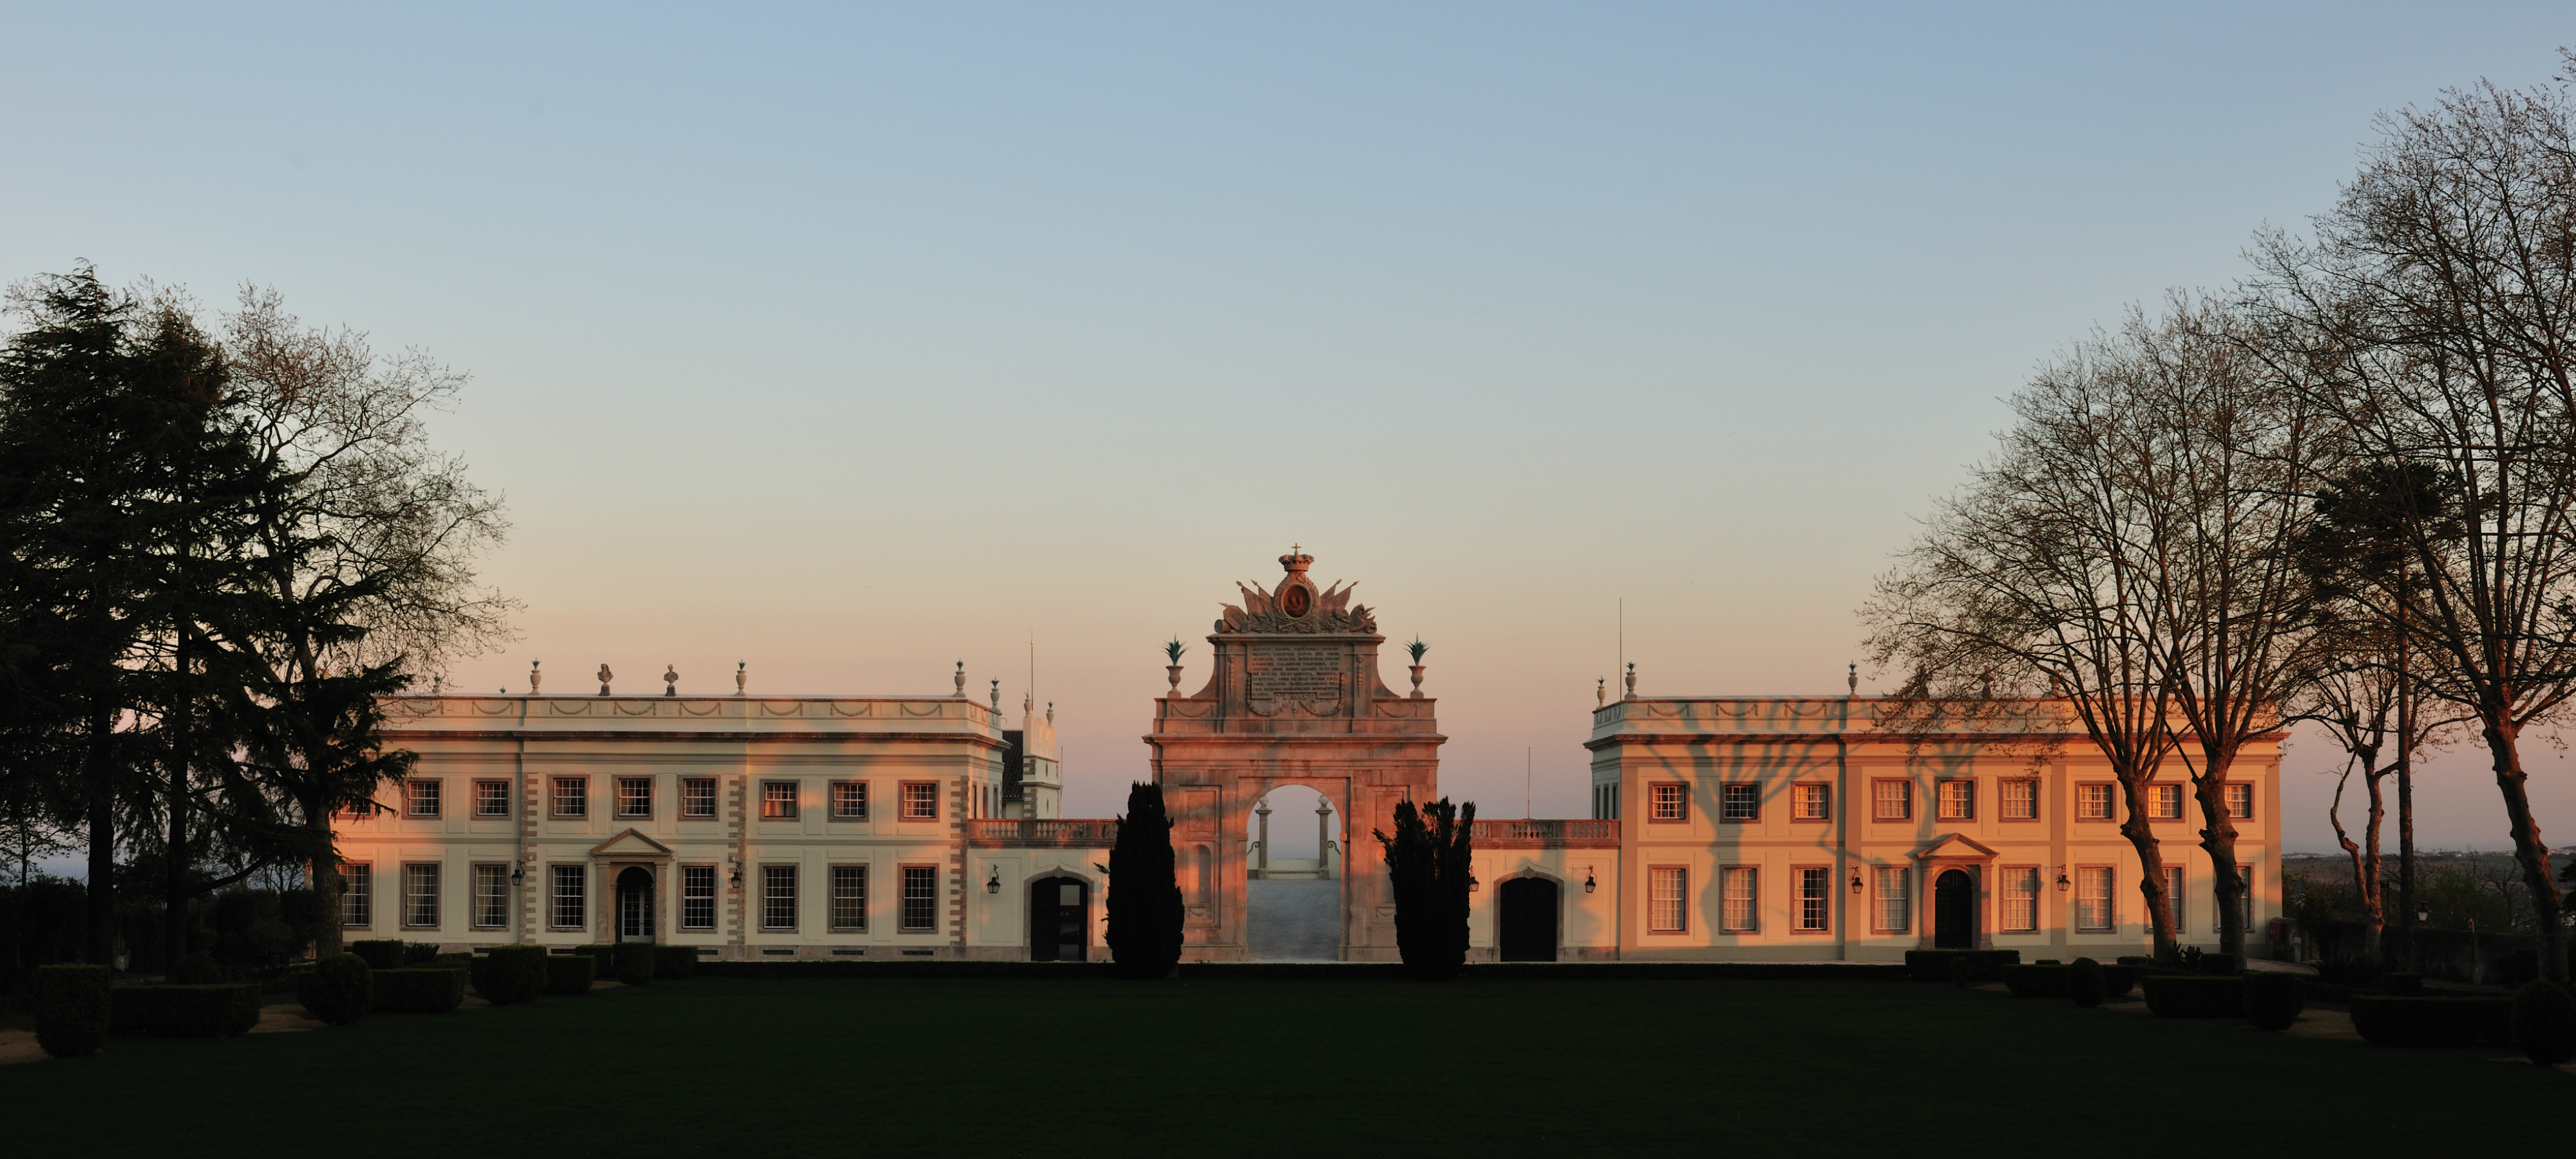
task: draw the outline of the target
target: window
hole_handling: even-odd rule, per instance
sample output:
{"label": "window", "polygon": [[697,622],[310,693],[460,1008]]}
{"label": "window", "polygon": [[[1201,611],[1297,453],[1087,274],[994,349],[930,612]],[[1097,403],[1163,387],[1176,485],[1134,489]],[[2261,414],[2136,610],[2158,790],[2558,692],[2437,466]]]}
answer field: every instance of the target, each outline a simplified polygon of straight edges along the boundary
{"label": "window", "polygon": [[1758,928],[1758,868],[1749,866],[1735,866],[1722,869],[1723,896],[1722,931],[1734,933],[1755,932]]}
{"label": "window", "polygon": [[1687,870],[1683,867],[1652,867],[1650,871],[1650,933],[1686,933]]}
{"label": "window", "polygon": [[2035,867],[2006,867],[2001,874],[2001,910],[1999,918],[2003,932],[2035,932],[2038,927],[2038,906],[2040,891],[2039,869]]}
{"label": "window", "polygon": [[1873,784],[1873,817],[1880,821],[1902,821],[1911,819],[1911,783],[1900,780],[1879,780]]}
{"label": "window", "polygon": [[622,777],[617,780],[616,815],[621,818],[649,818],[652,814],[653,780],[648,777]]}
{"label": "window", "polygon": [[2252,819],[2254,812],[2254,786],[2250,784],[2231,784],[2223,785],[2223,798],[2227,818],[2238,820]]}
{"label": "window", "polygon": [[1975,783],[1972,778],[1938,780],[1936,787],[1938,819],[1948,821],[1974,820],[1975,816]]}
{"label": "window", "polygon": [[716,868],[711,865],[682,866],[680,925],[682,930],[711,930],[715,928],[715,894]]}
{"label": "window", "polygon": [[1758,821],[1760,801],[1760,786],[1753,784],[1725,784],[1720,786],[1721,821],[1740,823]]}
{"label": "window", "polygon": [[711,819],[717,816],[717,781],[713,778],[684,778],[681,783],[682,795],[682,805],[681,816],[685,819]]}
{"label": "window", "polygon": [[1793,797],[1793,819],[1800,821],[1822,821],[1831,819],[1832,786],[1824,783],[1800,783],[1794,786]]}
{"label": "window", "polygon": [[795,819],[798,815],[798,785],[791,781],[763,781],[760,817],[764,820],[778,820]]}
{"label": "window", "polygon": [[2165,871],[2166,879],[2166,891],[2175,932],[2179,935],[2188,929],[2184,890],[2185,872],[2181,866],[2166,866]]}
{"label": "window", "polygon": [[507,926],[509,896],[508,867],[500,864],[478,864],[473,867],[473,925],[477,928],[490,929]]}
{"label": "window", "polygon": [[549,926],[558,929],[581,929],[586,923],[586,865],[557,865],[552,867],[552,893]]}
{"label": "window", "polygon": [[935,866],[904,866],[902,870],[901,929],[910,932],[932,931],[937,928],[936,916],[938,872]]}
{"label": "window", "polygon": [[866,782],[842,781],[832,783],[832,818],[836,820],[866,820],[868,815],[868,798]]}
{"label": "window", "polygon": [[364,863],[345,863],[340,867],[343,878],[343,892],[341,902],[343,927],[363,929],[372,926],[371,865]]}
{"label": "window", "polygon": [[550,814],[558,818],[582,818],[587,816],[586,799],[586,778],[582,777],[552,777]]}
{"label": "window", "polygon": [[1595,819],[1616,819],[1618,815],[1619,797],[1619,788],[1616,783],[1596,784],[1593,788],[1593,810]]}
{"label": "window", "polygon": [[1797,870],[1799,885],[1799,913],[1797,930],[1805,932],[1823,932],[1829,930],[1829,900],[1833,884],[1827,867],[1804,867]]}
{"label": "window", "polygon": [[436,779],[408,778],[403,781],[406,815],[417,818],[436,818],[440,816],[442,782]]}
{"label": "window", "polygon": [[902,785],[901,819],[907,821],[935,821],[939,818],[938,799],[939,785],[934,782],[907,782]]}
{"label": "window", "polygon": [[2077,816],[2079,820],[2108,820],[2112,818],[2112,786],[2104,783],[2092,783],[2077,786]]}
{"label": "window", "polygon": [[2183,787],[2177,783],[2157,783],[2147,786],[2148,817],[2153,820],[2180,820],[2183,815]]}
{"label": "window", "polygon": [[404,866],[404,926],[408,928],[436,928],[439,924],[439,902],[440,866],[433,863],[423,864],[408,864]]}
{"label": "window", "polygon": [[1689,803],[1686,786],[1678,783],[1659,783],[1651,786],[1651,801],[1650,821],[1655,822],[1681,822],[1689,820]]}
{"label": "window", "polygon": [[2038,814],[2039,783],[2036,779],[2018,778],[2000,782],[2001,815],[2003,820],[2037,820]]}
{"label": "window", "polygon": [[2108,931],[2114,926],[2113,894],[2113,869],[2109,867],[2082,867],[2077,870],[2077,925],[2079,929],[2089,931]]}
{"label": "window", "polygon": [[831,928],[836,931],[864,931],[867,926],[866,919],[867,867],[863,865],[840,865],[831,868]]}
{"label": "window", "polygon": [[2238,915],[2241,930],[2251,930],[2251,900],[2254,889],[2254,878],[2251,866],[2240,864],[2236,868],[2241,890],[2237,902]]}
{"label": "window", "polygon": [[475,795],[474,816],[482,818],[507,818],[510,814],[510,782],[495,780],[475,781]]}
{"label": "window", "polygon": [[762,869],[762,928],[766,930],[792,930],[796,928],[797,908],[797,865],[764,865]]}
{"label": "window", "polygon": [[1876,869],[1878,931],[1904,933],[1910,929],[1911,905],[1909,868],[1902,866],[1883,866]]}

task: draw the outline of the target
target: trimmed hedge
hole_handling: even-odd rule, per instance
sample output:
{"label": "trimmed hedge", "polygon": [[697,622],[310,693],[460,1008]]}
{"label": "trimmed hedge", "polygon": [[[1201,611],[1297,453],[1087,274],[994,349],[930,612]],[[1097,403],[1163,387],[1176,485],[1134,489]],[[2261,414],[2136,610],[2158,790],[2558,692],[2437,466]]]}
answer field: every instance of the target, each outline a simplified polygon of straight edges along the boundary
{"label": "trimmed hedge", "polygon": [[2124,998],[2134,991],[2138,980],[2149,971],[2138,968],[2122,965],[2106,965],[2102,967],[2105,1000]]}
{"label": "trimmed hedge", "polygon": [[2233,1018],[2243,1016],[2243,980],[2238,977],[2171,974],[2147,974],[2141,980],[2147,1004],[2152,1014],[2162,1018]]}
{"label": "trimmed hedge", "polygon": [[102,1043],[110,1019],[110,969],[105,965],[57,964],[38,967],[34,972],[37,1041],[43,1050],[52,1057],[84,1057],[95,1053]]}
{"label": "trimmed hedge", "polygon": [[210,952],[198,951],[181,955],[166,974],[165,985],[202,985],[236,981],[232,973],[217,962]]}
{"label": "trimmed hedge", "polygon": [[2218,953],[2202,953],[2198,959],[2198,973],[2210,976],[2234,976],[2244,973],[2242,959],[2237,955]]}
{"label": "trimmed hedge", "polygon": [[689,946],[654,946],[653,951],[653,974],[656,979],[687,979],[694,975],[698,959],[697,948]]}
{"label": "trimmed hedge", "polygon": [[2078,957],[2067,968],[2065,991],[2068,998],[2079,1008],[2099,1007],[2107,998],[2108,992],[2103,968],[2099,962],[2089,957]]}
{"label": "trimmed hedge", "polygon": [[2242,978],[2243,1013],[2256,1030],[2282,1032],[2296,1022],[2304,1007],[2304,989],[2299,976],[2277,972],[2251,972]]}
{"label": "trimmed hedge", "polygon": [[2015,998],[2065,998],[2067,991],[2067,977],[2070,967],[2056,963],[2016,964],[2003,969],[2003,981]]}
{"label": "trimmed hedge", "polygon": [[2394,1047],[2451,1047],[2513,1044],[2513,999],[2497,997],[2416,997],[2385,995],[2356,995],[2350,1004],[2353,1023],[2364,1039],[2375,1045]]}
{"label": "trimmed hedge", "polygon": [[1954,981],[1953,960],[1966,962],[1967,978],[1974,982],[2001,981],[2003,968],[2019,963],[2019,950],[1912,950],[1905,953],[1905,961],[1910,977],[1918,981]]}
{"label": "trimmed hedge", "polygon": [[2565,987],[2543,980],[2535,980],[2523,985],[2513,997],[2512,1027],[2515,1043],[2533,1063],[2552,1066],[2576,1060],[2576,1002]]}
{"label": "trimmed hedge", "polygon": [[574,996],[586,994],[591,988],[596,972],[597,958],[585,953],[547,955],[544,960],[546,979],[544,993],[550,996]]}
{"label": "trimmed hedge", "polygon": [[215,1038],[245,1035],[260,1019],[260,987],[246,983],[128,986],[112,991],[110,1032],[162,1037]]}
{"label": "trimmed hedge", "polygon": [[455,1010],[461,1003],[465,993],[466,971],[426,965],[373,972],[373,999],[371,1007],[373,1012],[442,1014]]}
{"label": "trimmed hedge", "polygon": [[616,943],[601,964],[612,968],[618,982],[630,986],[648,984],[654,977],[656,947],[651,943],[636,941]]}
{"label": "trimmed hedge", "polygon": [[467,968],[475,991],[493,1005],[511,1005],[532,1000],[548,989],[548,954],[543,946],[514,945],[493,947],[486,955],[474,957]]}
{"label": "trimmed hedge", "polygon": [[405,944],[398,939],[371,939],[348,942],[345,951],[359,957],[370,969],[379,971],[401,968],[407,965],[408,951]]}
{"label": "trimmed hedge", "polygon": [[364,959],[353,953],[345,953],[320,960],[298,986],[297,997],[313,1016],[331,1025],[348,1025],[357,1021],[372,1007],[373,991],[371,976],[373,972]]}

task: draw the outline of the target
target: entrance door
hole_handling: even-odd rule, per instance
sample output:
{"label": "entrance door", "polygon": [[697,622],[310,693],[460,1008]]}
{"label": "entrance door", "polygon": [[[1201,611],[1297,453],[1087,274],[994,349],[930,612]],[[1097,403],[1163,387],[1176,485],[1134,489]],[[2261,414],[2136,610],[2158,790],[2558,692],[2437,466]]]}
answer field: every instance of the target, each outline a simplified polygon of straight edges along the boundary
{"label": "entrance door", "polygon": [[1940,874],[1935,884],[1934,913],[1934,944],[1937,949],[1974,949],[1976,945],[1975,888],[1971,875],[1961,869],[1951,869]]}
{"label": "entrance door", "polygon": [[641,867],[630,867],[620,874],[616,882],[618,925],[618,939],[622,941],[654,941],[653,882],[650,872]]}
{"label": "entrance door", "polygon": [[1029,945],[1031,961],[1085,961],[1087,956],[1088,934],[1087,884],[1077,878],[1049,876],[1031,884]]}
{"label": "entrance door", "polygon": [[1501,961],[1557,961],[1559,892],[1557,884],[1542,878],[1522,877],[1502,881],[1498,891],[1498,948]]}

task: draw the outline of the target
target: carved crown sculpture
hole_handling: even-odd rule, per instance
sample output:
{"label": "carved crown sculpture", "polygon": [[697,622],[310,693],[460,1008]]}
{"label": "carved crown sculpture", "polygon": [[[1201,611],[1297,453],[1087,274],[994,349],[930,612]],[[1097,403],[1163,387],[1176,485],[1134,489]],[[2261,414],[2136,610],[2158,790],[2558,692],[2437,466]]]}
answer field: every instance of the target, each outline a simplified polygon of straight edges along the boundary
{"label": "carved crown sculpture", "polygon": [[1356,586],[1337,583],[1330,589],[1318,590],[1306,574],[1314,557],[1294,549],[1279,559],[1286,575],[1273,590],[1237,582],[1243,605],[1225,605],[1213,631],[1228,634],[1317,634],[1332,633],[1375,634],[1374,614],[1363,605],[1349,603]]}

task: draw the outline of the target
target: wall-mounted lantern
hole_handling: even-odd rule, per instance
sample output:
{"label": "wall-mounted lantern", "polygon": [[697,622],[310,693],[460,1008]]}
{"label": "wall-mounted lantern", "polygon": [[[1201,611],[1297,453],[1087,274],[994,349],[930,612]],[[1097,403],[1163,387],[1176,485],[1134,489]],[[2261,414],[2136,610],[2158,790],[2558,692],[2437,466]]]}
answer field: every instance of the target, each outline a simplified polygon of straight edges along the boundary
{"label": "wall-mounted lantern", "polygon": [[2429,906],[2420,904],[2415,918],[2419,924],[2430,924]]}
{"label": "wall-mounted lantern", "polygon": [[738,859],[731,862],[732,868],[730,879],[730,883],[733,888],[740,889],[743,883],[743,876],[741,870],[741,863]]}
{"label": "wall-mounted lantern", "polygon": [[1855,895],[1861,895],[1864,891],[1864,883],[1861,875],[1856,870],[1849,884],[1850,892]]}
{"label": "wall-mounted lantern", "polygon": [[987,883],[988,894],[998,894],[1001,887],[998,874],[998,866],[991,868],[991,873]]}
{"label": "wall-mounted lantern", "polygon": [[528,862],[518,861],[510,863],[510,885],[524,885],[528,879]]}
{"label": "wall-mounted lantern", "polygon": [[1469,887],[1471,893],[1476,892],[1480,889],[1480,882],[1471,872]]}
{"label": "wall-mounted lantern", "polygon": [[1583,885],[1584,893],[1591,894],[1596,891],[1597,885],[1591,867],[1587,867],[1587,876]]}
{"label": "wall-mounted lantern", "polygon": [[2056,886],[2059,891],[2064,892],[2071,889],[2071,882],[2061,866],[2061,871],[2056,880]]}

